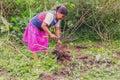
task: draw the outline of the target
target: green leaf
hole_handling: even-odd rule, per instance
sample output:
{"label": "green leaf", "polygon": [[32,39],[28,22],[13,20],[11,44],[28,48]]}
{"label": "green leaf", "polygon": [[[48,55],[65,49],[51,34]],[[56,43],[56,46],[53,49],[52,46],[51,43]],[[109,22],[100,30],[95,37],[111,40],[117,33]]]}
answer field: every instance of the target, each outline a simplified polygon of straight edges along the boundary
{"label": "green leaf", "polygon": [[13,29],[17,31],[21,30],[19,29],[21,28],[17,26],[13,26]]}

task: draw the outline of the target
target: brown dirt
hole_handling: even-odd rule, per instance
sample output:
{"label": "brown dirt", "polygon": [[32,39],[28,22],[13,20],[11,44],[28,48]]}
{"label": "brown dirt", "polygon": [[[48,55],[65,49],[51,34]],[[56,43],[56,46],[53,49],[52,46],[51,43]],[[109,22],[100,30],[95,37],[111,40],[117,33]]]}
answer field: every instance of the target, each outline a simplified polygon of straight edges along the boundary
{"label": "brown dirt", "polygon": [[[89,65],[93,66],[91,65],[96,65],[96,67],[98,67],[103,64],[107,65],[105,66],[107,67],[109,67],[114,64],[112,62],[100,61],[98,62],[95,57],[96,56],[92,56],[87,54],[78,54],[80,55],[76,55],[75,58],[83,62],[84,65],[87,65],[85,64]],[[71,54],[70,55],[70,51],[68,51],[68,49],[67,45],[64,45],[60,46],[56,46],[54,52],[53,50],[53,54],[56,54],[58,60],[61,61],[69,61],[69,63],[72,59],[73,58]],[[89,47],[85,46],[74,46],[73,50],[79,49],[78,50],[86,49]],[[117,53],[117,54],[119,57],[120,59],[120,52]]]}
{"label": "brown dirt", "polygon": [[85,46],[74,46],[74,48],[79,49],[87,49],[89,47]]}
{"label": "brown dirt", "polygon": [[[56,54],[57,58],[57,60],[62,61],[71,61],[72,57],[72,56],[69,50],[68,51],[68,47],[65,43],[65,45],[56,45],[56,46],[53,52],[51,53]],[[83,46],[74,46],[73,50],[77,50],[78,51],[83,49],[87,49],[89,47]],[[81,59],[86,58],[88,58],[88,55],[80,55],[75,58],[77,58]]]}
{"label": "brown dirt", "polygon": [[[66,66],[65,67],[65,68],[62,69],[58,72],[52,73],[54,74],[49,74],[41,73],[39,77],[43,80],[66,80],[66,79],[65,77],[74,75],[74,71],[77,71],[79,69],[82,71],[80,72],[81,74],[91,70],[92,69],[96,67],[96,68],[100,68],[102,66],[100,65],[105,65],[106,69],[107,68],[113,67],[111,66],[114,65],[114,62],[111,62],[107,60],[101,60],[97,61],[95,56],[86,54],[79,54],[74,57],[77,61],[81,62],[83,65],[80,65],[80,64],[76,62],[72,62],[72,58],[73,58],[70,52],[69,50],[68,52],[68,47],[67,45],[64,45],[60,46],[56,46],[53,52],[51,53],[56,54],[57,60],[61,62],[67,61],[67,63],[65,64],[61,63]],[[79,50],[79,51],[83,49],[88,49],[88,47],[86,46],[74,46],[72,50]],[[120,58],[120,52],[119,52],[117,54]],[[73,80],[75,79],[70,79]],[[79,75],[78,77],[80,77]]]}
{"label": "brown dirt", "polygon": [[[96,67],[96,68],[100,68],[101,65],[105,65],[107,69],[108,68],[113,67],[111,66],[115,64],[113,62],[103,61],[105,60],[97,61],[96,61],[94,56],[92,56],[84,55],[88,57],[86,58],[77,58],[79,62],[80,61],[85,65],[81,65],[76,62],[72,62],[66,65],[66,67],[62,69],[58,72],[52,73],[54,74],[48,74],[50,75],[43,73],[41,73],[39,77],[43,80],[67,80],[66,77],[74,75],[74,71],[77,71],[79,69],[82,71],[80,73],[82,74],[86,72],[91,70],[92,69]],[[73,80],[74,80],[74,78],[70,79]],[[81,75],[77,76],[80,77],[80,76]]]}
{"label": "brown dirt", "polygon": [[120,52],[117,52],[117,58],[120,59]]}
{"label": "brown dirt", "polygon": [[113,67],[111,66],[115,64],[115,63],[107,60],[103,60],[97,61],[95,58],[96,57],[91,55],[87,56],[87,58],[78,59],[81,60],[84,65],[85,66],[81,66],[81,70],[84,72],[88,71],[93,68],[96,67],[96,68],[100,68],[101,65],[105,65],[106,69],[107,68]]}
{"label": "brown dirt", "polygon": [[78,45],[80,46],[75,46],[71,48],[73,51],[79,52],[84,49],[88,49],[89,47],[82,45]]}
{"label": "brown dirt", "polygon": [[4,69],[0,69],[0,79],[5,80],[14,80],[15,78],[16,77],[11,74],[11,73]]}
{"label": "brown dirt", "polygon": [[52,74],[48,74],[42,73],[38,76],[43,80],[66,80],[65,76],[66,77],[71,75],[70,74],[66,69],[67,68],[63,68],[63,70],[62,68],[60,72],[55,72]]}
{"label": "brown dirt", "polygon": [[51,53],[56,54],[57,58],[57,60],[64,61],[71,61],[72,57],[71,52],[70,54],[70,50],[69,52],[68,49],[67,45],[58,45],[54,48],[56,49]]}
{"label": "brown dirt", "polygon": [[79,59],[88,59],[88,55],[86,54],[82,54],[84,55],[77,55],[76,58]]}
{"label": "brown dirt", "polygon": [[48,75],[44,73],[42,73],[38,76],[43,80],[55,80],[56,78],[56,77],[52,75]]}
{"label": "brown dirt", "polygon": [[113,57],[113,58],[118,59],[120,60],[120,52],[116,52],[115,56],[114,54]]}

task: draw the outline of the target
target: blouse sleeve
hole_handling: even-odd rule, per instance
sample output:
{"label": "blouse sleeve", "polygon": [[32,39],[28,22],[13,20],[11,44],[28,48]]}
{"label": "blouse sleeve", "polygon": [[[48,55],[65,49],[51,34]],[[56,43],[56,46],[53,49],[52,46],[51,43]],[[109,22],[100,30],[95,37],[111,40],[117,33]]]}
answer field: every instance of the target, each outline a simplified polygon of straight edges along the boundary
{"label": "blouse sleeve", "polygon": [[47,14],[43,22],[44,22],[49,25],[50,25],[54,18],[54,15],[50,13],[47,13]]}

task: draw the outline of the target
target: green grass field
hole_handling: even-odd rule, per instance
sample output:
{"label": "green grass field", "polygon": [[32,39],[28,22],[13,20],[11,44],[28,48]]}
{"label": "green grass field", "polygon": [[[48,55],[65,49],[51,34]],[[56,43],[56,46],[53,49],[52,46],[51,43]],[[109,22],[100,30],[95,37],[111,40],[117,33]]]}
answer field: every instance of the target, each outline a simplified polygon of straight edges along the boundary
{"label": "green grass field", "polygon": [[[120,78],[119,73],[120,75],[120,41],[101,42],[83,41],[79,41],[79,40],[72,42],[67,42],[68,46],[68,49],[72,55],[72,61],[68,62],[64,62],[63,64],[56,60],[55,55],[51,54],[52,50],[54,49],[55,43],[52,41],[51,40],[49,54],[47,55],[42,54],[44,53],[38,53],[38,55],[39,59],[37,61],[33,60],[32,55],[30,51],[28,51],[27,47],[25,44],[21,44],[18,40],[18,42],[11,40],[7,40],[5,36],[0,38],[0,80],[42,80],[40,77],[41,72],[42,73],[46,74],[51,75],[56,72],[56,73],[62,71],[60,70],[64,68],[69,72],[64,74],[70,74],[65,77],[58,76],[59,78],[55,80],[119,80]],[[88,58],[83,60],[79,59],[76,59],[76,56],[79,55],[83,55],[86,54],[88,55]],[[82,45],[89,47],[87,49],[83,49],[76,51],[78,50],[73,47],[75,46],[79,46]],[[43,79],[43,80],[47,80],[48,79]]]}

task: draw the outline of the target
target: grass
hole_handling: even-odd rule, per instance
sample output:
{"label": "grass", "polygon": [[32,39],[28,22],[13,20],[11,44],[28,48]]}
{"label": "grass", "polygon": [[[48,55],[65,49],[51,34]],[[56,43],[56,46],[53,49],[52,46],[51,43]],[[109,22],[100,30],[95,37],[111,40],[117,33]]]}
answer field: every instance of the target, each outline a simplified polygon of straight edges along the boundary
{"label": "grass", "polygon": [[[90,47],[87,49],[81,50],[81,52],[70,51],[73,56],[77,55],[78,54],[88,54],[96,57],[94,58],[99,61],[100,60],[110,61],[116,63],[109,68],[107,68],[105,67],[106,63],[104,64],[99,64],[100,68],[93,67],[95,66],[93,65],[85,64],[84,65],[82,61],[75,59],[75,57],[74,56],[72,60],[71,63],[76,63],[78,67],[75,69],[74,67],[65,65],[66,64],[59,64],[52,54],[49,53],[49,55],[45,55],[41,53],[38,53],[39,58],[37,61],[33,60],[32,55],[30,51],[28,51],[27,46],[22,44],[19,44],[19,42],[11,41],[6,41],[6,37],[5,36],[1,36],[0,41],[0,54],[1,52],[0,59],[0,71],[1,69],[0,76],[0,80],[10,80],[8,79],[15,80],[40,80],[39,75],[44,72],[44,73],[51,74],[54,72],[59,72],[61,68],[66,67],[66,68],[72,75],[67,77],[65,80],[73,79],[76,80],[119,80],[120,76],[119,77],[120,72],[119,67],[120,69],[120,59],[116,58],[116,52],[120,52],[119,48],[120,48],[119,40],[115,41],[105,42],[99,43],[101,44],[99,46],[98,44],[98,42],[86,41],[82,41],[70,42],[68,43],[69,47],[71,47],[75,45],[85,45]],[[89,71],[85,72],[82,72],[82,70],[80,67],[84,68],[83,69],[87,66],[89,67],[93,66],[92,67]],[[52,40],[50,44],[50,50],[51,52],[53,48],[54,49],[55,44]],[[99,47],[99,48],[93,46],[93,45],[97,46],[98,45]],[[2,73],[2,71],[7,71],[4,73]],[[91,59],[90,57],[88,60],[88,62],[90,58]]]}

